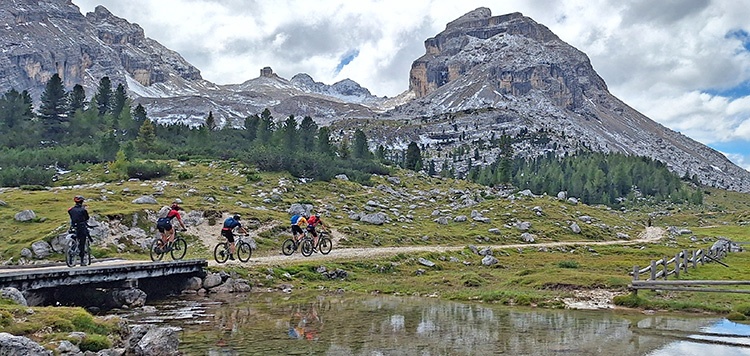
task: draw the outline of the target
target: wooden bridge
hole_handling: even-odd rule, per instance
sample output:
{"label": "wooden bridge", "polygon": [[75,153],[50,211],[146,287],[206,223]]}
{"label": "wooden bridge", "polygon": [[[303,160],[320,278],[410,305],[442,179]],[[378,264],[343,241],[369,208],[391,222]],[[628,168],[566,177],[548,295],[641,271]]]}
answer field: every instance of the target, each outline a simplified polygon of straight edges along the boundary
{"label": "wooden bridge", "polygon": [[111,289],[126,289],[139,288],[147,291],[150,297],[152,290],[168,293],[181,286],[187,278],[194,276],[203,276],[208,262],[204,259],[195,259],[172,261],[138,261],[118,259],[95,261],[87,266],[78,266],[71,268],[64,264],[32,266],[17,266],[0,268],[0,288],[13,287],[22,292],[29,300],[30,305],[38,305],[58,303],[60,294],[81,294],[85,291]]}

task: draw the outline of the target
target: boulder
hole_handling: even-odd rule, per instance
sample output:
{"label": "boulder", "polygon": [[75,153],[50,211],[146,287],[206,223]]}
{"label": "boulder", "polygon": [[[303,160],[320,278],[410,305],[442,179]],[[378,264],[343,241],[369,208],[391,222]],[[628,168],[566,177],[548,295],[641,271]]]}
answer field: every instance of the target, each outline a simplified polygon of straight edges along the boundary
{"label": "boulder", "polygon": [[4,332],[0,332],[0,355],[27,356],[51,356],[53,355],[52,351],[47,350],[39,344],[24,336],[17,336]]}
{"label": "boulder", "polygon": [[579,225],[577,223],[573,222],[570,226],[570,228],[572,231],[572,232],[576,234],[580,234],[581,233],[581,229]]}
{"label": "boulder", "polygon": [[12,300],[15,303],[24,306],[28,306],[27,301],[22,292],[17,289],[13,287],[7,287],[0,289],[0,295],[4,298]]}
{"label": "boulder", "polygon": [[132,199],[132,203],[137,204],[158,204],[157,200],[152,196],[142,196],[133,200]]}
{"label": "boulder", "polygon": [[147,295],[144,291],[136,288],[120,290],[113,291],[112,296],[116,305],[129,307],[131,308],[144,306],[146,301]]}
{"label": "boulder", "polygon": [[499,263],[499,260],[493,256],[491,255],[487,255],[482,258],[481,263],[485,266],[491,266],[496,264]]}
{"label": "boulder", "polygon": [[134,354],[137,356],[150,356],[157,355],[164,356],[179,355],[178,349],[179,343],[177,328],[169,327],[151,328],[138,342],[134,348]]}
{"label": "boulder", "polygon": [[383,225],[387,220],[387,216],[385,213],[379,212],[378,213],[368,214],[364,215],[360,217],[360,221],[376,225]]}
{"label": "boulder", "polygon": [[211,273],[206,276],[203,281],[203,288],[208,289],[213,288],[219,285],[223,282],[222,277],[217,273]]}
{"label": "boulder", "polygon": [[25,222],[30,221],[36,218],[36,214],[31,210],[24,210],[15,214],[15,220],[21,222]]}
{"label": "boulder", "polygon": [[43,259],[49,257],[52,253],[52,249],[50,244],[45,241],[37,241],[31,244],[31,249],[34,256],[39,259]]}

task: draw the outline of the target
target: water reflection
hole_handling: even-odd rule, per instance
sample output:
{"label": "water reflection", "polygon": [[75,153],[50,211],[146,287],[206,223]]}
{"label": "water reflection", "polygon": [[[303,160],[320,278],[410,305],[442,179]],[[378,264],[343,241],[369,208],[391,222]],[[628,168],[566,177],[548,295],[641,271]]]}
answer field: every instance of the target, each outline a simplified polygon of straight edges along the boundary
{"label": "water reflection", "polygon": [[750,328],[718,318],[629,314],[611,311],[585,311],[516,309],[491,305],[449,302],[430,299],[385,297],[350,298],[335,296],[321,296],[313,300],[282,299],[278,294],[244,294],[206,297],[193,296],[185,300],[174,300],[158,305],[152,313],[140,311],[132,314],[130,318],[153,323],[162,323],[183,327],[180,350],[187,355],[283,355],[291,354],[352,355],[487,355],[497,354],[518,355],[690,355],[750,355]]}

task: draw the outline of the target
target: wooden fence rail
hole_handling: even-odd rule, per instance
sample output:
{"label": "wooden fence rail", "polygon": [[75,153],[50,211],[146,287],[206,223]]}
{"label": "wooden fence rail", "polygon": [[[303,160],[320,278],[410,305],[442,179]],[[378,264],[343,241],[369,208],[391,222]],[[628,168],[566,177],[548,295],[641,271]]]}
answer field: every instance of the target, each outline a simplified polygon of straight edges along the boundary
{"label": "wooden fence rail", "polygon": [[[689,268],[697,269],[698,265],[714,262],[727,266],[721,261],[731,250],[733,243],[727,240],[725,244],[706,250],[701,249],[694,251],[682,250],[670,259],[666,257],[658,260],[652,260],[649,266],[642,269],[635,265],[630,273],[633,277],[631,288],[636,294],[639,289],[652,289],[679,291],[717,292],[738,293],[750,293],[750,290],[733,290],[714,288],[698,288],[694,286],[721,285],[750,285],[750,281],[697,281],[681,280],[667,281],[668,276],[673,275],[677,279],[681,273],[687,273]],[[641,274],[648,277],[644,280],[640,279]]]}

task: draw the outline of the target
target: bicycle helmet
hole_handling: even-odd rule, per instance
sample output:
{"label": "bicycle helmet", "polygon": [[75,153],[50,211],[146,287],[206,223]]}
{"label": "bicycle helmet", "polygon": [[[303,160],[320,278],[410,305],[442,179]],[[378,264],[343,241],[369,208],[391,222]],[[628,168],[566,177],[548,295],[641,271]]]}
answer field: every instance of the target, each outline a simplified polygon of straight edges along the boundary
{"label": "bicycle helmet", "polygon": [[84,197],[79,195],[80,196],[75,196],[73,200],[74,200],[75,203],[80,203],[84,202]]}
{"label": "bicycle helmet", "polygon": [[242,217],[238,214],[234,214],[233,217],[233,219],[239,221],[241,218]]}

